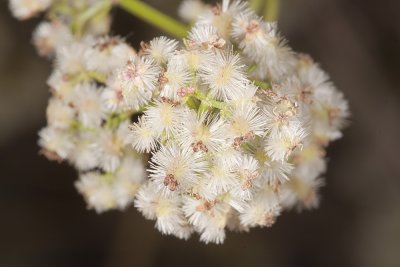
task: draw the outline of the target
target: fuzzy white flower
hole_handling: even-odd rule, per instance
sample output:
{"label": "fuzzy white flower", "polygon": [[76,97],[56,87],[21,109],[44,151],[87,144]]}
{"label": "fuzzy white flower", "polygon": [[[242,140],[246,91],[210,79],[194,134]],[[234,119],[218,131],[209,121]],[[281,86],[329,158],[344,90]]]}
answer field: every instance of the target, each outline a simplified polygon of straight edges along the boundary
{"label": "fuzzy white flower", "polygon": [[273,160],[282,161],[288,158],[296,148],[301,147],[303,138],[306,136],[306,133],[302,127],[298,124],[294,124],[292,127],[288,127],[279,132],[280,133],[276,135],[270,136],[266,143],[266,149],[269,156]]}
{"label": "fuzzy white flower", "polygon": [[197,151],[210,152],[208,151],[215,152],[221,149],[226,142],[226,136],[227,124],[224,119],[212,115],[208,113],[203,113],[197,114],[191,110],[187,110],[184,119],[185,122],[180,129],[177,137],[182,147],[193,149],[196,153]]}
{"label": "fuzzy white flower", "polygon": [[237,182],[235,187],[230,191],[233,197],[238,197],[242,200],[248,200],[252,199],[252,195],[259,185],[259,178],[260,174],[259,169],[259,165],[258,161],[249,155],[245,155],[236,159],[236,162],[233,169],[235,176]]}
{"label": "fuzzy white flower", "polygon": [[75,146],[74,141],[74,137],[68,130],[58,129],[48,126],[40,130],[39,135],[40,139],[39,140],[39,144],[43,149],[42,151],[47,158],[54,160],[63,160],[68,158],[71,154]]}
{"label": "fuzzy white flower", "polygon": [[253,139],[256,136],[262,136],[265,131],[265,125],[266,120],[258,108],[250,105],[242,105],[239,107],[233,109],[230,121],[229,128],[229,136],[233,139],[235,147],[239,147],[241,144]]}
{"label": "fuzzy white flower", "polygon": [[212,242],[215,243],[222,243],[225,237],[225,228],[227,221],[227,216],[232,208],[228,204],[222,201],[217,199],[213,200],[207,200],[200,197],[186,197],[183,206],[183,210],[190,223],[194,225],[196,231],[201,233],[200,240],[206,243]]}
{"label": "fuzzy white flower", "polygon": [[85,51],[84,56],[85,61],[87,69],[95,71],[106,74],[112,73],[116,69],[123,67],[125,65],[129,58],[135,56],[135,51],[118,37],[104,37],[98,40],[97,40]]}
{"label": "fuzzy white flower", "polygon": [[116,204],[112,189],[107,180],[109,178],[97,172],[89,172],[81,175],[79,180],[75,184],[77,189],[85,198],[89,208],[95,209],[97,213],[103,212],[116,206]]}
{"label": "fuzzy white flower", "polygon": [[265,226],[270,227],[275,223],[276,217],[280,214],[281,208],[279,204],[279,199],[275,192],[268,187],[266,187],[260,191],[248,205],[240,214],[240,219],[241,223],[245,226],[253,227],[258,226],[264,227]]}
{"label": "fuzzy white flower", "polygon": [[225,162],[220,160],[214,160],[212,165],[209,170],[205,175],[205,179],[207,180],[207,184],[206,188],[210,193],[214,195],[214,197],[220,194],[226,193],[236,185],[238,184],[235,174],[233,170],[233,166],[231,166]]}
{"label": "fuzzy white flower", "polygon": [[47,81],[47,84],[50,88],[54,96],[58,97],[64,101],[65,103],[69,103],[73,101],[75,96],[74,86],[70,81],[68,78],[68,75],[63,74],[60,70],[57,69],[53,71],[53,72],[50,76]]}
{"label": "fuzzy white flower", "polygon": [[232,23],[233,19],[241,13],[245,13],[250,12],[247,2],[223,0],[221,4],[215,6],[210,10],[201,15],[197,21],[198,24],[204,24],[211,25],[217,29],[219,35],[225,39],[228,39],[230,33],[232,29]]}
{"label": "fuzzy white flower", "polygon": [[153,93],[156,89],[156,86],[160,71],[159,67],[151,60],[144,58],[140,58],[134,55],[128,62],[124,67],[120,70],[118,78],[122,89],[122,93],[126,103],[129,106],[133,109],[138,109],[143,105],[148,103]]}
{"label": "fuzzy white flower", "polygon": [[98,150],[100,154],[100,159],[99,166],[106,171],[110,171],[112,172],[116,170],[120,164],[124,151],[126,147],[131,141],[129,138],[129,127],[128,129],[129,121],[124,121],[126,122],[121,123],[116,130],[108,129],[104,129],[99,133],[99,137],[97,138],[95,143]]}
{"label": "fuzzy white flower", "polygon": [[208,60],[203,62],[200,68],[200,76],[203,82],[210,87],[210,95],[218,99],[227,100],[237,98],[241,96],[246,88],[246,86],[249,82],[244,73],[244,65],[241,63],[239,55],[233,53],[232,51],[224,52],[217,51],[215,54],[208,54]]}
{"label": "fuzzy white flower", "polygon": [[323,179],[311,177],[306,177],[292,176],[289,181],[282,186],[280,194],[281,202],[282,206],[288,208],[297,207],[298,211],[305,208],[309,209],[318,207],[319,201],[318,189],[324,185]]}
{"label": "fuzzy white flower", "polygon": [[141,158],[138,158],[136,155],[128,154],[121,160],[121,163],[118,169],[115,173],[115,177],[112,186],[113,193],[117,204],[120,209],[125,209],[128,205],[132,203],[137,192],[141,184],[145,179],[147,174],[143,163]]}
{"label": "fuzzy white flower", "polygon": [[226,43],[226,42],[223,38],[219,37],[216,28],[210,25],[196,25],[191,31],[189,34],[187,45],[190,48],[198,48],[208,50],[220,49],[224,47]]}
{"label": "fuzzy white flower", "polygon": [[122,92],[122,88],[120,86],[119,81],[114,78],[116,77],[112,77],[107,83],[108,86],[103,89],[101,93],[101,95],[102,105],[105,110],[106,111],[111,113],[116,112],[120,112],[125,111],[129,108],[126,105]]}
{"label": "fuzzy white flower", "polygon": [[144,56],[151,58],[159,64],[165,64],[169,58],[173,55],[173,53],[177,48],[179,43],[175,40],[169,39],[167,37],[161,36],[162,37],[158,37],[151,40],[148,45],[144,43]]}
{"label": "fuzzy white flower", "polygon": [[147,120],[142,117],[140,117],[138,122],[131,125],[130,127],[132,138],[131,136],[132,144],[133,148],[140,153],[144,152],[148,153],[156,148],[157,144],[156,140],[157,136],[157,133],[150,127],[149,126]]}
{"label": "fuzzy white flower", "polygon": [[85,133],[81,133],[76,143],[70,159],[78,170],[85,171],[96,168],[99,164],[100,156],[97,148],[95,144],[95,141],[97,137],[97,133],[89,132]]}
{"label": "fuzzy white flower", "polygon": [[55,60],[57,68],[60,71],[65,75],[68,74],[75,75],[85,70],[86,63],[84,55],[88,46],[88,44],[92,42],[90,37],[80,42],[74,42],[61,46],[56,49],[56,60]]}
{"label": "fuzzy white flower", "polygon": [[76,111],[69,105],[65,103],[59,98],[52,97],[49,101],[49,103],[46,111],[48,124],[57,128],[68,129],[71,125],[75,120]]}
{"label": "fuzzy white flower", "polygon": [[161,91],[160,96],[164,97],[173,101],[178,101],[181,97],[179,93],[180,89],[185,87],[189,83],[191,79],[190,72],[182,62],[179,57],[173,57],[169,60],[166,71],[163,75],[163,83]]}
{"label": "fuzzy white flower", "polygon": [[88,127],[96,127],[100,125],[102,121],[105,117],[104,109],[102,105],[101,94],[102,89],[98,88],[93,84],[80,84],[74,88],[75,92],[75,98],[73,104],[79,110],[78,114],[78,118],[80,122],[83,126]]}
{"label": "fuzzy white flower", "polygon": [[206,4],[199,0],[184,0],[179,7],[178,12],[179,16],[185,21],[188,22],[192,22],[196,20],[198,16],[205,12],[206,11],[208,6]]}
{"label": "fuzzy white flower", "polygon": [[156,137],[162,137],[163,133],[165,136],[166,139],[171,135],[177,133],[177,130],[184,117],[185,113],[184,109],[169,101],[160,101],[151,106],[145,111],[144,118],[147,122],[147,126],[151,128],[155,133]]}
{"label": "fuzzy white flower", "polygon": [[154,153],[150,163],[151,169],[149,170],[151,179],[163,193],[170,193],[175,191],[184,192],[192,184],[207,170],[207,163],[202,152],[195,153],[192,149],[188,148],[184,149],[172,144],[165,146],[163,144],[158,152]]}
{"label": "fuzzy white flower", "polygon": [[[143,186],[138,193],[135,202],[135,206],[138,210],[142,212],[145,217],[152,220],[156,220],[156,226],[162,233],[167,234],[173,234],[184,228],[185,222],[183,215],[180,210],[179,207],[181,203],[181,199],[176,196],[166,196],[159,193],[156,186],[152,183],[148,183],[147,185]],[[185,238],[185,235],[182,235],[182,238]]]}
{"label": "fuzzy white flower", "polygon": [[9,5],[10,3],[10,8],[14,16],[19,19],[22,20],[28,19],[47,9],[52,3],[52,0],[10,0]]}
{"label": "fuzzy white flower", "polygon": [[51,22],[43,22],[38,25],[33,34],[33,42],[39,54],[39,55],[48,57],[53,56],[56,48],[60,46],[65,45],[72,42],[73,38],[71,33],[67,26],[60,21],[53,21]]}

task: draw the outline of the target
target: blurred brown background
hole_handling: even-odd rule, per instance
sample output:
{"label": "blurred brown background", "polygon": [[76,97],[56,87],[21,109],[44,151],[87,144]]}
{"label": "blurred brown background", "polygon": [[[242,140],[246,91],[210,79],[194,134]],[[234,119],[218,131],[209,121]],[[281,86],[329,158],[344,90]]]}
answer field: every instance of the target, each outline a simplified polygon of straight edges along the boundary
{"label": "blurred brown background", "polygon": [[[351,126],[344,131],[344,138],[332,144],[328,150],[329,162],[327,184],[322,190],[322,201],[319,209],[298,214],[294,212],[285,213],[271,229],[255,229],[246,234],[228,233],[224,245],[205,245],[193,237],[187,242],[162,235],[153,228],[154,222],[145,220],[133,207],[124,212],[110,212],[100,215],[86,209],[84,202],[73,186],[77,174],[71,167],[50,162],[37,154],[37,131],[45,125],[45,109],[49,94],[45,84],[51,68],[50,63],[38,56],[30,42],[32,31],[41,18],[20,22],[12,18],[8,10],[6,1],[1,0],[0,5],[0,247],[0,267],[85,266],[115,267],[122,266],[297,266],[360,266],[400,266],[400,9],[400,0],[282,0],[280,28],[295,50],[309,53],[322,65],[349,100],[352,113]],[[128,41],[137,45],[141,39],[148,40],[161,32],[116,9],[113,34],[129,35]],[[176,16],[175,8],[178,1],[161,1],[148,1],[155,6]]]}

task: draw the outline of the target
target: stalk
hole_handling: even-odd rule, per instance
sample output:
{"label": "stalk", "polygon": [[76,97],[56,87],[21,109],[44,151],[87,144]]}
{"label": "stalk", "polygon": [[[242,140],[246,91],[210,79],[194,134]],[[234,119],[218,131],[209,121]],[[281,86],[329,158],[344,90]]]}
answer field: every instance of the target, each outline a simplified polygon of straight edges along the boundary
{"label": "stalk", "polygon": [[171,35],[177,38],[182,38],[186,37],[189,28],[185,25],[163,13],[143,2],[138,0],[119,0],[119,4],[121,8],[135,16],[141,19]]}
{"label": "stalk", "polygon": [[279,11],[279,7],[280,5],[279,0],[266,0],[265,3],[264,15],[264,19],[267,21],[275,21],[278,19]]}
{"label": "stalk", "polygon": [[261,10],[263,2],[263,0],[250,0],[250,5],[253,10],[257,13]]}

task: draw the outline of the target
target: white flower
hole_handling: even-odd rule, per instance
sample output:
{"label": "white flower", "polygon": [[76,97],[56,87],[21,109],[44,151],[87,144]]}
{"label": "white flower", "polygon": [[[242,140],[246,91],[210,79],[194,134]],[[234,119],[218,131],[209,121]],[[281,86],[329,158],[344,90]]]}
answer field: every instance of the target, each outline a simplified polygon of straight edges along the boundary
{"label": "white flower", "polygon": [[179,16],[185,21],[188,22],[192,22],[196,20],[198,16],[205,12],[206,11],[208,6],[206,4],[199,0],[184,0],[179,7],[178,12]]}
{"label": "white flower", "polygon": [[275,161],[270,158],[265,150],[265,138],[257,137],[251,142],[245,150],[257,160],[259,164],[259,174],[260,176],[259,183],[262,187],[263,185],[268,184],[276,187],[285,182],[289,179],[288,176],[293,170],[293,165],[285,161]]}
{"label": "white flower", "polygon": [[309,209],[318,207],[319,201],[318,189],[324,185],[323,180],[319,178],[309,177],[304,177],[292,176],[289,181],[282,186],[280,193],[280,197],[282,206],[286,208],[290,208],[296,206],[299,211],[304,208]]}
{"label": "white flower", "polygon": [[214,97],[218,99],[227,100],[237,98],[241,96],[246,88],[246,86],[249,82],[244,74],[244,65],[240,61],[239,55],[235,54],[231,51],[225,52],[216,51],[215,54],[208,54],[208,61],[204,61],[200,67],[200,76],[203,82],[210,87],[210,96]]}
{"label": "white flower", "polygon": [[114,208],[125,209],[129,204],[133,202],[134,197],[140,185],[144,179],[146,173],[143,164],[141,160],[132,155],[127,155],[122,161],[120,168],[113,174],[102,174],[98,172],[87,172],[81,175],[79,180],[75,184],[78,190],[85,198],[90,208],[94,208],[99,213]]}
{"label": "white flower", "polygon": [[192,110],[187,110],[185,116],[183,120],[184,122],[180,128],[177,138],[182,147],[194,149],[192,150],[196,152],[198,151],[209,152],[215,152],[221,149],[226,142],[226,135],[227,123],[222,119],[216,116],[214,116],[208,113],[203,113],[197,114]]}
{"label": "white flower", "polygon": [[145,168],[141,158],[136,157],[138,156],[128,154],[121,160],[121,164],[116,172],[112,188],[116,203],[120,209],[125,209],[128,205],[132,203],[137,192],[140,186],[147,176]]}
{"label": "white flower", "polygon": [[40,130],[39,135],[40,139],[39,140],[39,145],[45,150],[41,151],[50,159],[60,160],[67,159],[71,154],[75,146],[74,141],[75,137],[67,130],[59,129],[49,126]]}
{"label": "white flower", "polygon": [[[179,64],[185,65],[186,68],[192,73],[193,73],[197,72],[201,64],[201,62],[207,59],[207,57],[204,57],[204,54],[198,50],[181,50],[176,53],[175,57],[180,57],[180,61]],[[196,78],[198,77],[194,77],[192,78]]]}
{"label": "white flower", "polygon": [[233,38],[238,44],[239,48],[243,50],[243,53],[251,59],[255,60],[266,51],[268,46],[271,46],[274,39],[270,37],[270,32],[268,28],[268,23],[263,21],[252,12],[242,13],[239,16],[235,17],[232,26],[232,32],[231,34]]}
{"label": "white flower", "polygon": [[34,16],[38,13],[45,10],[52,4],[52,0],[9,0],[10,8],[14,16],[19,19],[22,20],[28,19]]}
{"label": "white flower", "polygon": [[179,90],[184,87],[190,82],[191,78],[190,74],[188,70],[182,62],[179,57],[173,56],[168,62],[166,71],[163,75],[163,80],[164,78],[162,89],[160,95],[162,97],[164,97],[173,101],[177,101],[180,99]]}
{"label": "white flower", "polygon": [[105,117],[104,109],[102,105],[101,94],[102,89],[93,84],[80,84],[74,88],[75,94],[73,103],[74,107],[78,110],[78,120],[86,127],[96,127],[100,126],[101,122]]}
{"label": "white flower", "polygon": [[116,130],[108,129],[103,129],[99,134],[99,136],[96,140],[96,146],[100,154],[100,167],[106,171],[113,172],[119,167],[123,153],[126,147],[130,143],[129,134],[129,127],[128,129],[129,121],[124,121],[126,122],[121,123]]}
{"label": "white flower", "polygon": [[151,127],[150,128],[146,119],[142,117],[140,117],[138,122],[133,124],[130,126],[131,134],[132,145],[134,149],[140,153],[144,152],[148,153],[156,148],[157,144],[156,140],[157,136],[157,134]]}
{"label": "white flower", "polygon": [[175,40],[169,39],[164,36],[160,36],[162,37],[157,37],[151,40],[147,46],[145,43],[144,52],[144,56],[146,56],[152,59],[156,62],[161,65],[166,63],[171,56],[172,56],[174,51],[176,50],[178,46],[178,42]]}
{"label": "white flower", "polygon": [[200,236],[200,240],[206,243],[207,244],[211,242],[212,243],[218,244],[222,244],[225,239],[226,233],[225,235],[225,230],[222,228],[214,227],[210,226],[206,228],[203,231]]}
{"label": "white flower", "polygon": [[122,89],[122,93],[126,103],[129,106],[133,109],[139,109],[143,105],[148,103],[152,96],[152,95],[156,88],[158,78],[160,73],[160,69],[152,60],[136,56],[131,58],[125,66],[120,71],[118,77]]}
{"label": "white flower", "polygon": [[245,226],[253,227],[258,226],[264,227],[265,226],[270,227],[275,223],[276,217],[280,215],[281,208],[279,204],[279,199],[275,192],[274,192],[268,187],[266,187],[256,195],[253,200],[249,202],[247,207],[240,212],[240,222]]}
{"label": "white flower", "polygon": [[217,199],[213,200],[208,200],[204,199],[200,197],[185,197],[184,200],[183,209],[185,216],[189,218],[189,222],[194,225],[196,231],[201,233],[200,240],[206,243],[212,242],[217,244],[222,243],[225,237],[225,233],[224,229],[226,225],[228,217],[231,207],[226,203]]}
{"label": "white flower", "polygon": [[97,133],[89,132],[82,132],[77,140],[72,154],[70,157],[70,159],[78,170],[85,171],[96,168],[99,164],[100,156],[96,147],[95,142],[97,137]]}
{"label": "white flower", "polygon": [[[112,21],[112,17],[108,14],[109,15],[104,14],[101,18],[102,19],[95,19],[89,20],[87,26],[86,31],[88,35],[100,36],[108,34],[110,31]],[[84,1],[88,1],[88,5],[92,5],[96,3],[91,0],[86,0]]]}
{"label": "white flower", "polygon": [[84,197],[88,205],[88,208],[94,208],[98,214],[115,207],[116,205],[115,199],[113,194],[112,189],[107,179],[109,178],[97,172],[89,172],[84,174],[80,175],[80,179],[75,183],[77,189]]}
{"label": "white flower", "polygon": [[64,101],[65,103],[69,103],[73,101],[75,96],[74,86],[69,80],[66,74],[65,76],[61,71],[56,69],[53,72],[48,79],[47,84],[51,89],[54,95],[54,96],[58,97]]}
{"label": "white flower", "polygon": [[225,39],[228,39],[230,33],[232,29],[232,23],[233,19],[241,13],[245,13],[250,12],[248,8],[248,3],[246,2],[237,1],[223,0],[221,5],[217,5],[207,12],[201,15],[197,21],[198,24],[206,24],[214,26],[217,30],[219,35]]}
{"label": "white flower", "polygon": [[293,165],[285,161],[278,161],[268,160],[264,162],[265,166],[264,170],[263,174],[269,184],[275,185],[276,184],[281,184],[289,180],[288,175],[292,172],[293,168]]}
{"label": "white flower", "polygon": [[220,160],[214,160],[212,165],[209,170],[205,175],[205,178],[207,182],[206,191],[207,191],[214,195],[214,197],[220,194],[228,192],[233,187],[238,184],[232,167],[225,162]]}
{"label": "white flower", "polygon": [[187,148],[183,149],[173,144],[165,146],[161,145],[160,150],[153,154],[150,164],[151,168],[149,171],[151,179],[158,187],[161,191],[168,193],[176,191],[183,192],[192,184],[196,182],[199,178],[207,169],[207,163],[202,152],[194,153],[192,149]]}
{"label": "white flower", "polygon": [[260,174],[259,169],[259,164],[257,160],[252,157],[248,155],[244,155],[237,158],[233,169],[235,176],[236,180],[236,184],[234,188],[230,191],[233,197],[238,197],[242,200],[248,200],[252,199],[253,192],[259,187],[259,178]]}
{"label": "white flower", "polygon": [[71,33],[67,26],[60,21],[54,21],[50,22],[43,22],[38,25],[33,34],[33,42],[38,52],[42,56],[46,56],[48,57],[53,56],[56,48],[60,46],[65,45],[72,42],[73,38]]}
{"label": "white flower", "polygon": [[237,96],[228,101],[229,106],[238,107],[249,105],[247,106],[255,106],[259,100],[256,96],[256,93],[258,89],[259,88],[252,83],[248,83],[244,85],[243,90],[239,91]]}
{"label": "white flower", "polygon": [[[297,102],[292,101],[287,97],[286,96],[275,99],[269,103],[265,103],[263,106],[263,113],[265,117],[268,128],[268,132],[273,136],[275,136],[285,129],[294,127],[302,123],[300,120],[302,114],[299,114],[299,110]],[[303,121],[305,121],[305,116],[303,116]]]}
{"label": "white flower", "polygon": [[[156,226],[158,230],[165,234],[173,234],[185,227],[186,223],[182,213],[179,208],[181,204],[181,199],[177,196],[166,196],[158,193],[157,186],[152,183],[149,183],[143,186],[142,186],[137,195],[135,202],[135,207],[139,209],[147,219],[156,220]],[[188,237],[182,234],[182,238]]]}
{"label": "white flower", "polygon": [[232,115],[230,119],[229,130],[229,135],[234,141],[234,146],[238,148],[241,144],[253,139],[256,136],[263,136],[265,130],[265,126],[266,120],[263,115],[258,108],[250,105],[241,105],[240,107],[236,107],[232,112]]}
{"label": "white flower", "polygon": [[86,63],[84,55],[86,50],[91,42],[90,37],[80,42],[74,42],[58,47],[56,51],[56,59],[55,61],[57,69],[61,71],[64,75],[67,74],[75,75],[85,70]]}
{"label": "white flower", "polygon": [[136,56],[134,50],[120,39],[117,37],[110,37],[108,36],[95,41],[85,52],[84,56],[86,67],[89,70],[97,71],[101,73],[107,74],[112,73],[116,69],[123,67],[130,57]]}
{"label": "white flower", "polygon": [[274,135],[269,137],[266,143],[266,149],[269,157],[273,160],[279,161],[287,160],[288,158],[296,148],[301,147],[302,143],[301,143],[306,134],[303,128],[299,124],[295,124],[291,127],[287,127],[278,133],[280,134]]}
{"label": "white flower", "polygon": [[69,128],[74,121],[75,119],[76,112],[74,108],[73,108],[69,105],[63,102],[60,98],[52,97],[49,101],[48,106],[46,111],[48,124],[56,128],[60,128],[65,129]]}
{"label": "white flower", "polygon": [[339,92],[336,88],[331,85],[317,88],[315,92],[315,98],[318,99],[311,108],[315,130],[323,141],[328,141],[337,139],[342,136],[340,131],[346,124],[346,120],[349,115],[348,106],[348,102],[344,98],[343,93]]}
{"label": "white flower", "polygon": [[101,93],[101,97],[103,108],[108,112],[112,113],[125,111],[129,108],[126,105],[119,82],[116,78],[117,77],[111,77],[107,82],[107,87],[104,88]]}
{"label": "white flower", "polygon": [[326,170],[326,161],[324,160],[325,152],[320,145],[314,143],[310,143],[306,138],[305,142],[306,142],[302,149],[295,152],[293,156],[293,161],[297,168],[292,172],[301,177],[306,177],[315,178],[317,177]]}
{"label": "white flower", "polygon": [[[276,22],[264,22],[258,23],[257,20],[252,19],[248,23],[246,30],[254,31],[255,36],[249,36],[247,33],[241,41],[241,37],[240,31],[235,33],[237,40],[240,40],[239,46],[243,49],[244,56],[246,56],[257,65],[255,71],[251,74],[262,80],[268,78],[273,81],[281,81],[289,73],[293,70],[295,63],[295,59],[290,49],[286,44],[285,40],[281,38],[277,31],[277,26]],[[246,43],[246,37],[251,38],[253,42],[250,44]]]}
{"label": "white flower", "polygon": [[157,137],[162,137],[163,133],[166,138],[176,133],[179,125],[182,123],[185,113],[184,109],[181,107],[175,105],[177,104],[167,101],[160,102],[156,102],[146,110],[144,114],[144,118],[147,122],[147,126],[151,128],[154,132]]}
{"label": "white flower", "polygon": [[205,24],[206,25],[197,25],[190,31],[187,44],[189,48],[196,48],[203,49],[207,50],[220,49],[224,47],[226,42],[225,40],[218,36],[217,31],[213,26]]}

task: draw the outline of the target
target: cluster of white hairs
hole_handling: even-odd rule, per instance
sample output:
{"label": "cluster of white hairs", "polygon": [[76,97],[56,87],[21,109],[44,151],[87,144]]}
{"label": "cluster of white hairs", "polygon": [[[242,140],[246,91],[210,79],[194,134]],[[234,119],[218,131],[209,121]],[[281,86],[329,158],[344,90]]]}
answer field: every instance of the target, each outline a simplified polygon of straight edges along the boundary
{"label": "cluster of white hairs", "polygon": [[[87,28],[83,37],[76,39],[66,24],[60,21],[43,22],[35,33],[34,40],[40,54],[56,58],[54,70],[48,82],[52,93],[47,112],[48,126],[40,131],[40,143],[43,153],[50,158],[70,161],[78,170],[81,176],[75,186],[84,196],[89,206],[99,212],[114,208],[123,209],[131,203],[148,219],[155,220],[157,229],[164,233],[187,239],[195,231],[203,242],[223,243],[226,229],[244,231],[252,227],[270,227],[282,211],[293,207],[310,208],[318,206],[318,190],[323,183],[321,175],[326,170],[325,149],[329,142],[339,138],[349,112],[347,102],[330,81],[328,76],[309,56],[293,52],[279,33],[275,22],[266,22],[252,11],[244,1],[225,1],[215,6],[209,6],[193,0],[184,2],[179,11],[183,18],[194,25],[182,43],[162,36],[142,44],[139,53],[118,37],[104,36],[108,28],[104,22],[102,30]],[[21,10],[17,3],[28,2],[13,0],[11,6],[18,17],[25,17],[34,11]],[[48,1],[37,1],[36,10],[45,7]]]}

